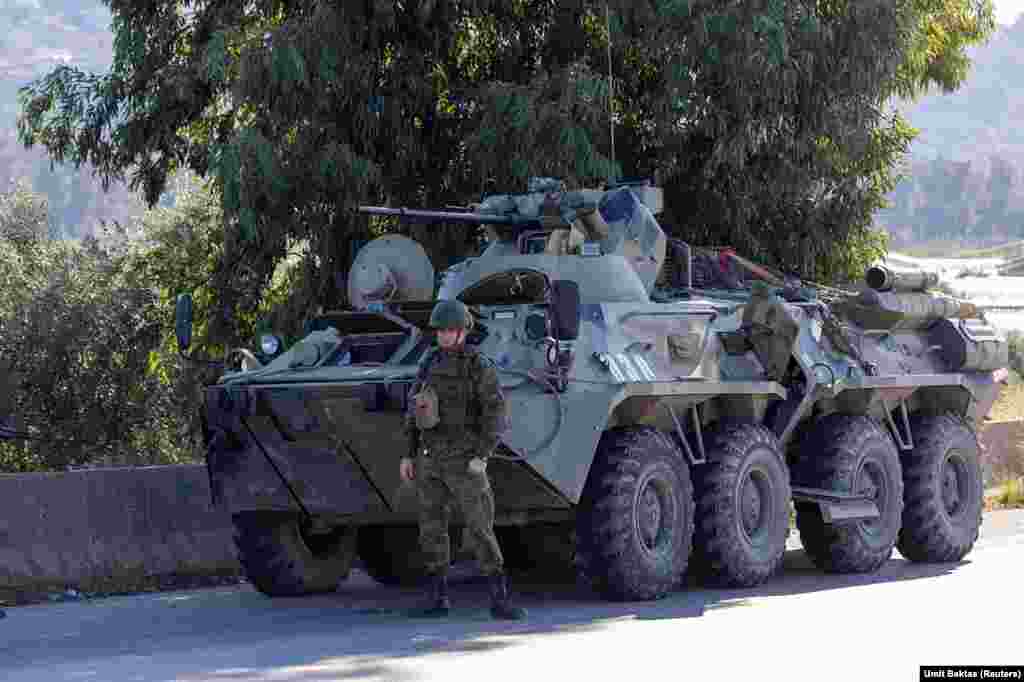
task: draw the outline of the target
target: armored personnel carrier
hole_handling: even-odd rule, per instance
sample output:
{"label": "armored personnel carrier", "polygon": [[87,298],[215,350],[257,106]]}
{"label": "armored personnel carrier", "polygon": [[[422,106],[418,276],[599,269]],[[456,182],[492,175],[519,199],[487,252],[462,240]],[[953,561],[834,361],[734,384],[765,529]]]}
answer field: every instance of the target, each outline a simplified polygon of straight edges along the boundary
{"label": "armored personnel carrier", "polygon": [[[427,323],[436,299],[460,299],[472,310],[476,324],[468,341],[495,362],[508,403],[509,426],[490,468],[498,531],[510,568],[573,566],[606,598],[628,600],[661,598],[690,575],[708,584],[755,587],[780,568],[793,505],[802,542],[814,564],[830,572],[875,572],[895,549],[912,561],[947,562],[965,557],[977,539],[983,503],[976,424],[991,409],[1007,364],[1007,344],[972,305],[927,291],[935,279],[871,268],[861,291],[827,297],[723,250],[711,254],[667,238],[659,225],[661,192],[648,182],[625,183],[596,190],[565,191],[557,181],[534,181],[527,193],[491,196],[467,210],[432,211],[364,206],[363,212],[408,220],[482,222],[490,238],[484,252],[445,271],[435,295],[435,273],[421,246],[403,236],[388,233],[361,249],[349,276],[350,307],[311,319],[306,337],[288,349],[269,336],[241,371],[230,372],[206,390],[207,461],[214,505],[233,516],[240,559],[252,583],[268,596],[333,591],[358,559],[369,574],[386,585],[417,581],[420,571],[414,490],[399,481],[399,458],[408,450],[400,426],[418,361],[436,341]],[[179,346],[189,346],[191,301],[179,297]],[[458,516],[453,509],[455,555],[459,556]]]}

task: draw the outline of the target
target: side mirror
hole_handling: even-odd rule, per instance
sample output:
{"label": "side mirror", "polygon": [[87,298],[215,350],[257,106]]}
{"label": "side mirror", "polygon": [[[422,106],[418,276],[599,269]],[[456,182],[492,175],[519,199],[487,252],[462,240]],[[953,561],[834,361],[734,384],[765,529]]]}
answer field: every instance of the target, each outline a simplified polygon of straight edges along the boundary
{"label": "side mirror", "polygon": [[183,354],[190,346],[191,342],[193,319],[193,303],[191,294],[183,293],[178,296],[176,301],[175,316],[175,328],[179,350]]}
{"label": "side mirror", "polygon": [[551,299],[552,327],[552,336],[558,341],[574,341],[578,338],[580,321],[580,297],[577,283],[569,280],[557,280],[552,283]]}

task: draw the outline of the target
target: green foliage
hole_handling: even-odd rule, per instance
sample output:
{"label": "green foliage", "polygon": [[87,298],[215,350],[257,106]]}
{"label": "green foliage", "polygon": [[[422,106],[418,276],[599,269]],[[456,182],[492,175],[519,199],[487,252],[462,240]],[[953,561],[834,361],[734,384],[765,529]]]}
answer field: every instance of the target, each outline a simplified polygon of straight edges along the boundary
{"label": "green foliage", "polygon": [[[730,244],[749,256],[826,281],[843,278],[878,250],[880,237],[869,230],[874,212],[882,207],[897,178],[894,171],[916,133],[899,115],[884,115],[884,106],[898,79],[897,67],[912,48],[907,38],[920,28],[921,12],[909,3],[830,4],[811,11],[793,3],[769,2],[755,4],[761,11],[747,12],[751,5],[716,6],[715,19],[695,25],[693,40],[718,47],[718,58],[694,57],[680,53],[665,72],[673,81],[689,74],[691,82],[665,89],[677,97],[668,105],[693,120],[667,174],[668,223],[673,231],[699,244]],[[668,129],[658,137],[671,140]]]}
{"label": "green foliage", "polygon": [[691,9],[689,0],[661,0],[659,4],[659,9],[667,18],[674,19],[689,17]]}
{"label": "green foliage", "polygon": [[1016,375],[1017,382],[1024,380],[1024,335],[1019,331],[1014,330],[1007,333],[1007,340],[1009,352],[1009,367]]}
{"label": "green foliage", "polygon": [[[297,246],[264,288],[253,275],[239,284],[256,290],[237,290],[238,314],[227,321],[216,316],[224,291],[214,288],[223,256],[225,223],[219,197],[209,183],[180,177],[176,182],[176,206],[148,210],[131,238],[116,227],[110,228],[105,245],[89,238],[80,244],[38,241],[25,248],[0,239],[0,358],[14,359],[0,367],[0,381],[6,388],[0,414],[15,414],[17,430],[32,437],[0,444],[0,471],[60,470],[70,466],[131,465],[194,461],[201,451],[201,418],[202,386],[215,380],[226,368],[220,360],[238,346],[252,347],[260,323],[294,342],[310,310],[294,307],[293,291],[302,292],[303,248]],[[174,300],[182,291],[193,294],[196,319],[189,361],[179,356],[173,331]]]}
{"label": "green foliage", "polygon": [[904,11],[917,22],[910,36],[909,48],[899,66],[895,80],[890,88],[890,93],[906,99],[917,98],[930,88],[937,88],[946,94],[958,89],[968,75],[971,63],[965,51],[966,47],[983,42],[991,36],[996,27],[994,11],[991,0],[911,0],[905,4]]}
{"label": "green foliage", "polygon": [[22,180],[16,183],[12,190],[0,195],[0,241],[5,241],[12,247],[23,253],[29,250],[31,246],[48,238],[48,209],[46,199],[31,191],[26,182]]}
{"label": "green foliage", "polygon": [[997,502],[1003,507],[1024,507],[1024,478],[1015,478],[1007,481],[1002,485],[997,498]]}
{"label": "green foliage", "polygon": [[[265,282],[252,273],[233,291],[217,290],[215,283],[221,275],[225,236],[224,212],[212,183],[194,178],[179,179],[178,201],[175,206],[150,209],[141,219],[141,244],[132,251],[131,267],[139,281],[145,281],[158,293],[165,356],[174,356],[173,320],[174,303],[178,294],[187,292],[193,296],[195,323],[190,354],[199,364],[223,358],[235,347],[253,347],[259,332],[273,331],[295,340],[305,321],[312,312],[307,300],[296,300],[294,294],[303,290],[303,267],[310,256],[307,243],[290,243],[286,258],[280,260],[271,276]],[[233,296],[238,303],[235,316],[227,320],[218,315],[220,298]],[[195,374],[194,381],[212,381],[217,376],[215,369]]]}
{"label": "green foliage", "polygon": [[[6,397],[0,406],[6,415],[13,415],[15,428],[28,438],[0,443],[0,472],[58,470],[71,466],[106,464],[145,464],[180,461],[192,458],[195,451],[188,447],[180,410],[169,388],[176,371],[154,372],[153,356],[161,347],[161,323],[157,297],[132,266],[132,256],[115,242],[103,247],[93,238],[78,244],[37,240],[29,242],[0,239],[0,358],[4,359],[0,374]],[[39,205],[41,197],[22,196],[19,201]],[[37,227],[46,225],[45,213],[39,212]],[[10,196],[4,196],[0,205],[13,203]],[[126,237],[110,232],[123,243]]]}
{"label": "green foliage", "polygon": [[[173,326],[174,302],[178,294],[187,292],[193,295],[195,322],[191,353],[201,360],[223,357],[230,344],[237,344],[241,339],[231,337],[226,343],[214,339],[210,327],[211,312],[217,310],[216,301],[218,294],[212,287],[212,282],[220,265],[224,239],[223,211],[219,199],[208,184],[190,178],[179,178],[175,207],[157,207],[146,212],[140,221],[141,239],[130,253],[131,268],[138,280],[147,283],[159,297],[160,324],[165,333],[165,341],[170,345]],[[245,325],[232,323],[231,328],[239,327],[245,333]]]}
{"label": "green foliage", "polygon": [[[531,175],[562,176],[569,186],[595,186],[611,176],[659,174],[667,189],[669,231],[699,245],[729,243],[749,256],[815,276],[840,277],[879,245],[866,226],[892,184],[892,171],[914,132],[882,111],[891,94],[957,86],[966,71],[964,49],[987,36],[991,9],[965,0],[895,0],[813,3],[660,0],[656,3],[533,0],[461,3],[210,2],[190,6],[188,14],[173,0],[110,0],[116,46],[113,66],[102,75],[62,66],[23,89],[19,130],[21,142],[42,145],[54,159],[93,166],[106,180],[126,176],[153,206],[174,174],[184,168],[210,180],[220,199],[225,231],[210,273],[217,304],[204,309],[211,343],[225,347],[245,336],[276,282],[291,282],[290,312],[345,304],[344,278],[357,242],[371,236],[371,223],[353,211],[361,203],[448,205],[469,203],[487,189],[518,190]],[[471,250],[476,235],[467,226],[405,228],[423,242],[438,268]],[[277,268],[298,243],[306,253],[282,280]]]}
{"label": "green foliage", "polygon": [[215,84],[221,84],[226,81],[230,62],[227,46],[227,37],[224,31],[217,31],[212,36],[206,47],[204,60],[205,64],[205,74],[208,81]]}

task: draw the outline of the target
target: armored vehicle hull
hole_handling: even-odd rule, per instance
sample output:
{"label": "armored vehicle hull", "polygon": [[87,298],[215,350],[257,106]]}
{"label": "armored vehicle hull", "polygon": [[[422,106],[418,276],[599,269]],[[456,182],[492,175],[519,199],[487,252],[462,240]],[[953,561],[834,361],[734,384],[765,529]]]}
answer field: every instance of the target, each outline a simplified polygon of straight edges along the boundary
{"label": "armored vehicle hull", "polygon": [[[594,193],[501,196],[469,218],[486,223],[501,208],[499,227],[527,225],[514,234],[496,232],[484,255],[448,270],[438,296],[466,302],[477,321],[468,342],[495,362],[508,404],[510,425],[489,468],[500,540],[512,568],[563,567],[582,571],[608,599],[654,599],[677,587],[688,570],[708,583],[750,587],[768,580],[780,567],[793,503],[806,552],[823,571],[873,572],[889,558],[894,547],[914,561],[947,561],[962,558],[975,542],[981,513],[981,479],[974,425],[992,408],[1006,363],[1006,343],[969,304],[911,289],[931,281],[875,272],[870,279],[886,285],[825,303],[790,282],[752,283],[728,274],[728,254],[710,259],[722,272],[698,273],[691,248],[665,239],[650,210],[629,187]],[[409,448],[401,427],[419,360],[435,342],[427,324],[433,301],[400,294],[426,270],[406,251],[378,270],[363,268],[364,289],[352,292],[363,308],[318,317],[305,340],[256,369],[229,374],[207,389],[208,462],[213,502],[234,517],[241,560],[256,586],[269,595],[334,590],[357,558],[375,578],[390,585],[419,579],[415,490],[400,480],[398,461]],[[573,227],[559,240],[559,215]]]}

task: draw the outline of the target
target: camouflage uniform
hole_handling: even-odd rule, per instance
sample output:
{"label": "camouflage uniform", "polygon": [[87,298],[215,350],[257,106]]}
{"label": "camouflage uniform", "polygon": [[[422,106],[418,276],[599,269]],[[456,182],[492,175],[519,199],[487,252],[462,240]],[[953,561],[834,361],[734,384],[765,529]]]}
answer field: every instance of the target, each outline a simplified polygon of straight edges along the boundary
{"label": "camouflage uniform", "polygon": [[461,512],[482,573],[495,576],[503,572],[503,559],[494,531],[494,499],[486,472],[474,473],[468,469],[471,458],[479,458],[486,461],[499,442],[499,433],[504,429],[506,405],[493,362],[476,351],[435,349],[424,358],[411,394],[415,394],[427,386],[432,386],[437,393],[440,422],[435,428],[423,431],[417,428],[411,400],[405,422],[410,441],[409,457],[416,461],[416,478],[420,507],[420,538],[428,573],[442,574],[450,564],[447,509],[450,500],[455,499]]}

